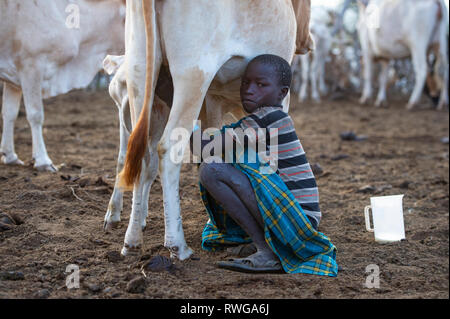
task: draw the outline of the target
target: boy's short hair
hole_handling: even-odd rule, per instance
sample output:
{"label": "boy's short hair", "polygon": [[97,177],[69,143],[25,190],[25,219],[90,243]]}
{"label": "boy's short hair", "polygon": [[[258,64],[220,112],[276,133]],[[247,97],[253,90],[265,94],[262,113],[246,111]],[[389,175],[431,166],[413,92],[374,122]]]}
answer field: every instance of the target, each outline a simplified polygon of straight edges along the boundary
{"label": "boy's short hair", "polygon": [[272,66],[275,70],[279,78],[279,84],[282,86],[287,86],[289,89],[291,84],[292,78],[292,73],[290,65],[286,60],[279,56],[270,54],[264,54],[256,57],[252,59],[249,63],[257,62]]}

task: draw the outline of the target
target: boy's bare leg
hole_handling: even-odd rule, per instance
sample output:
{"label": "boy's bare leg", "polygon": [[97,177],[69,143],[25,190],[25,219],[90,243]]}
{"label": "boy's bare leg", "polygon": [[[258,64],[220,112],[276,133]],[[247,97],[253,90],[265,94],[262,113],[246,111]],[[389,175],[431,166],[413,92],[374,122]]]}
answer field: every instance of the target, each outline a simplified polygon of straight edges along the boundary
{"label": "boy's bare leg", "polygon": [[200,181],[214,199],[226,210],[228,214],[237,224],[241,226],[252,239],[257,249],[256,253],[247,257],[246,259],[251,259],[255,265],[263,265],[270,261],[278,261],[278,257],[273,252],[265,240],[264,233],[264,224],[260,213],[252,186],[246,175],[231,165],[226,163],[202,163],[199,170]]}

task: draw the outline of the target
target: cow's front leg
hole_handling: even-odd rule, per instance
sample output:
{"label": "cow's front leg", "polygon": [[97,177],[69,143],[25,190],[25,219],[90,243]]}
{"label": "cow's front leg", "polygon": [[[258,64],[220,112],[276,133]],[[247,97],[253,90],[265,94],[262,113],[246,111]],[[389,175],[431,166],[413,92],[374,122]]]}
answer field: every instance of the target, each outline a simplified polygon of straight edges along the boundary
{"label": "cow's front leg", "polygon": [[309,63],[310,54],[305,54],[307,55],[302,55],[300,56],[301,66],[301,72],[302,78],[299,96],[299,102],[304,102],[307,97],[307,92],[309,77]]}
{"label": "cow's front leg", "polygon": [[182,226],[182,220],[180,212],[179,182],[180,172],[183,156],[193,128],[193,122],[198,118],[204,97],[215,72],[207,73],[197,68],[193,68],[181,74],[177,74],[173,75],[175,92],[173,103],[168,122],[158,147],[160,174],[162,184],[164,200],[165,232],[165,246],[170,250],[171,256],[183,260],[191,256],[193,252],[186,243]]}
{"label": "cow's front leg", "polygon": [[375,104],[376,107],[384,106],[385,104],[387,107],[386,96],[386,88],[388,80],[389,74],[389,65],[388,61],[384,60],[382,61],[381,62],[381,70],[379,76],[379,89],[377,97]]}
{"label": "cow's front leg", "polygon": [[361,105],[362,104],[366,104],[371,98],[372,94],[372,88],[371,84],[372,76],[373,61],[371,56],[363,53],[363,59],[364,63],[363,72],[363,90],[362,95],[359,101]]}
{"label": "cow's front leg", "polygon": [[34,166],[37,170],[56,172],[57,168],[53,164],[47,153],[46,147],[44,141],[42,130],[44,119],[44,112],[42,99],[41,82],[41,76],[38,71],[34,69],[33,65],[23,66],[28,71],[21,74],[21,82],[27,119],[31,127],[32,143],[32,156],[34,160]]}
{"label": "cow's front leg", "polygon": [[320,102],[320,96],[318,90],[318,78],[320,70],[320,66],[319,62],[320,56],[316,55],[315,55],[312,61],[311,66],[310,76],[311,78],[311,97],[314,102]]}
{"label": "cow's front leg", "polygon": [[4,164],[12,164],[23,165],[24,163],[20,160],[15,152],[14,141],[14,129],[15,121],[18,115],[22,93],[20,89],[13,86],[5,82],[3,89],[2,118],[3,116],[3,128],[0,151],[3,155],[1,159]]}

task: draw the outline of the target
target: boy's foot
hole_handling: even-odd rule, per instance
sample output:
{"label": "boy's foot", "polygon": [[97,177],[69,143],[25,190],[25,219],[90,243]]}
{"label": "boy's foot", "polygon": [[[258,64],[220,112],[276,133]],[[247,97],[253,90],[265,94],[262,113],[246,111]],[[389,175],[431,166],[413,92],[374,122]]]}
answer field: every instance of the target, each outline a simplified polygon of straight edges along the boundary
{"label": "boy's foot", "polygon": [[252,243],[248,243],[250,244],[243,244],[236,246],[227,248],[226,252],[230,255],[241,257],[246,257],[256,252],[257,251],[256,246]]}
{"label": "boy's foot", "polygon": [[217,264],[219,268],[242,272],[251,273],[284,273],[283,269],[279,260],[270,257],[265,254],[257,252],[247,257],[243,258],[233,258],[226,261],[221,261]]}

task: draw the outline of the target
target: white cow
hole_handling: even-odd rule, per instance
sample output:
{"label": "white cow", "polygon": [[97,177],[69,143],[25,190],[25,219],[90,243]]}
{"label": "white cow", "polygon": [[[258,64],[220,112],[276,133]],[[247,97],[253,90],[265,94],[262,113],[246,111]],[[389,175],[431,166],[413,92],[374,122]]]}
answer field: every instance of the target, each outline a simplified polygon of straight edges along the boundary
{"label": "white cow", "polygon": [[2,162],[6,164],[23,164],[14,151],[14,123],[18,114],[22,93],[32,136],[32,156],[34,160],[34,167],[40,170],[57,171],[47,153],[42,132],[44,118],[43,99],[66,93],[73,89],[86,87],[102,67],[102,61],[107,53],[116,54],[122,53],[124,49],[124,30],[125,6],[122,0],[107,0],[101,1],[79,0],[69,2],[40,0],[31,1],[9,0],[1,0],[0,6],[0,82],[4,82],[2,110],[3,118],[3,131],[1,143]]}
{"label": "white cow", "polygon": [[[214,105],[216,114],[222,115],[223,106],[230,105],[240,107],[239,90],[240,77],[250,59],[260,54],[271,53],[284,57],[288,61],[292,61],[295,50],[307,52],[311,44],[308,28],[310,1],[306,0],[215,0],[166,0],[162,1],[148,0],[128,0],[127,4],[126,47],[125,61],[133,130],[128,143],[126,162],[121,177],[121,185],[133,189],[133,202],[131,215],[122,250],[123,255],[139,252],[142,247],[142,219],[144,198],[142,188],[148,178],[149,164],[155,155],[148,152],[148,143],[152,143],[153,137],[148,134],[154,92],[160,69],[170,68],[174,91],[170,114],[158,147],[160,175],[163,189],[165,221],[165,246],[169,248],[172,256],[184,260],[193,253],[185,241],[180,213],[179,182],[181,163],[171,160],[172,147],[179,142],[171,134],[178,128],[192,133],[193,123],[198,118],[205,96],[207,104]],[[184,139],[181,149],[183,154],[188,141]],[[288,111],[288,98],[284,106]],[[293,3],[297,5],[294,12]]]}
{"label": "white cow", "polygon": [[311,98],[316,102],[320,101],[320,94],[326,94],[327,89],[325,82],[325,64],[329,54],[332,42],[331,32],[327,24],[328,22],[326,18],[328,13],[318,7],[313,7],[311,12],[310,29],[315,45],[314,51],[306,55],[300,55],[296,58],[300,61],[302,80],[299,95],[299,101],[302,102],[308,97],[308,82],[311,82]]}
{"label": "white cow", "polygon": [[314,42],[314,51],[313,51],[306,55],[300,55],[295,58],[295,65],[301,69],[301,77],[302,79],[298,97],[300,102],[304,101],[308,95],[308,83],[311,82],[311,97],[316,102],[320,101],[320,94],[326,94],[327,89],[325,82],[325,65],[331,46],[332,40],[331,33],[327,24],[329,23],[330,17],[327,11],[323,7],[317,6],[311,9],[310,31]]}
{"label": "white cow", "polygon": [[406,109],[412,109],[418,102],[421,96],[427,76],[427,54],[431,49],[438,58],[438,73],[442,74],[444,83],[441,93],[438,109],[442,109],[444,105],[448,105],[448,78],[449,74],[448,63],[448,37],[447,10],[443,0],[371,0],[367,5],[362,0],[358,1],[359,9],[358,31],[362,49],[364,65],[363,70],[364,83],[363,92],[360,102],[365,103],[371,98],[372,92],[371,81],[373,59],[381,60],[382,68],[379,78],[379,90],[375,105],[379,106],[386,102],[386,87],[389,67],[388,65],[389,59],[403,58],[411,56],[415,74],[415,85]]}

